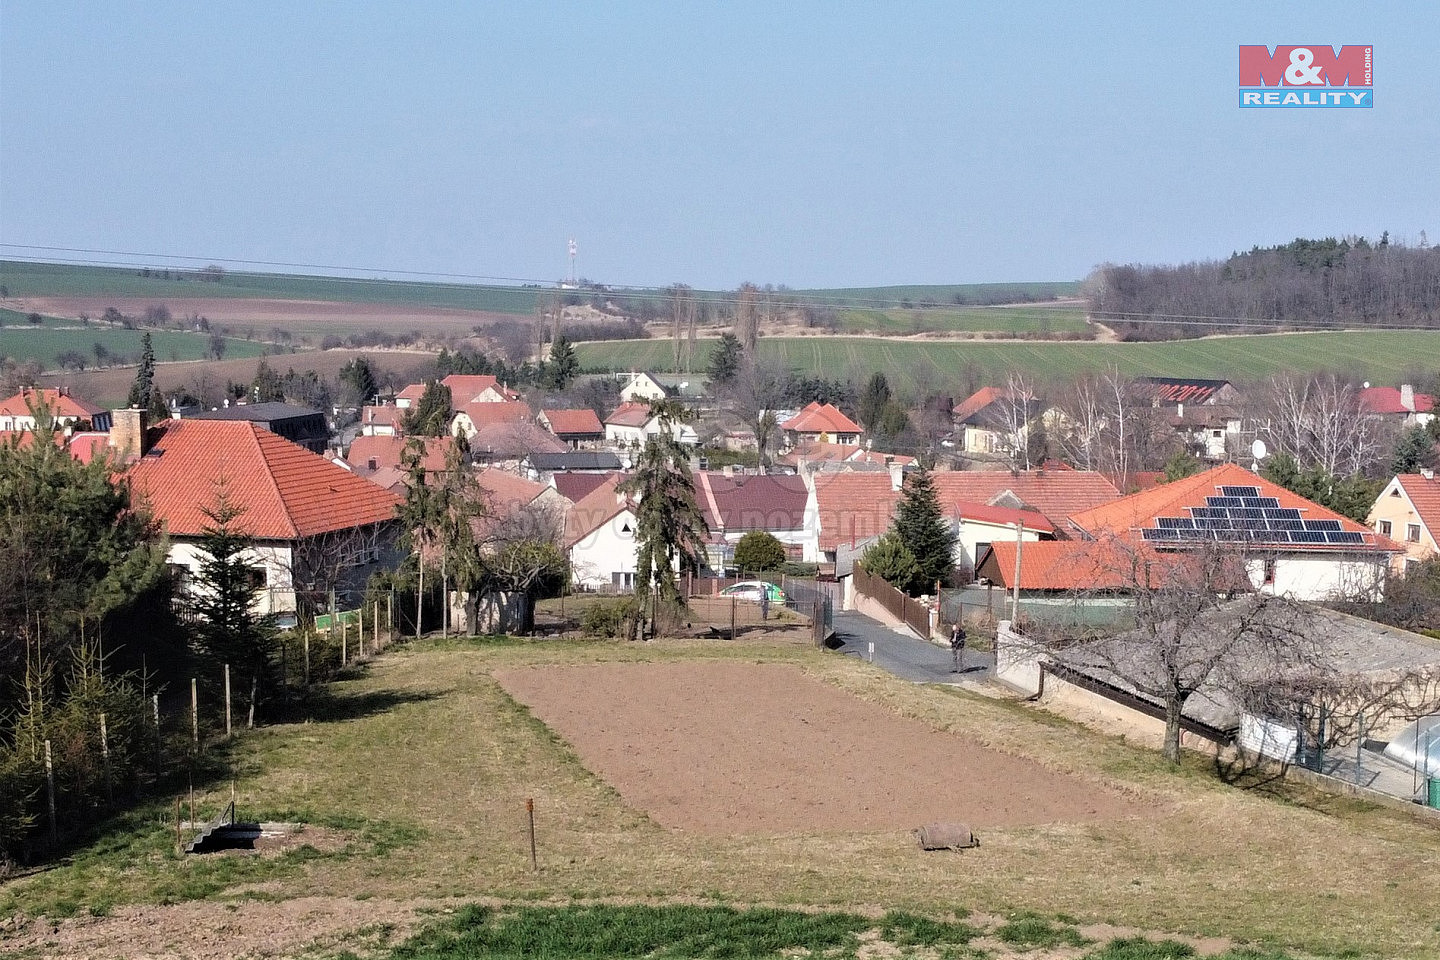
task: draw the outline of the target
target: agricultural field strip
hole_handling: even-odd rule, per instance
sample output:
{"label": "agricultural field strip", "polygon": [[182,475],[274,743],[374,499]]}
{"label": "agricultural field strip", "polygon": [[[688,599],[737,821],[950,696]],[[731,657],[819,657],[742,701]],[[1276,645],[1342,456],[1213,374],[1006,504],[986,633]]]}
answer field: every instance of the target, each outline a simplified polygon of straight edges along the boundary
{"label": "agricultural field strip", "polygon": [[[1440,355],[1440,331],[1377,331],[1373,332],[1325,332],[1207,338],[1199,340],[1128,343],[943,341],[834,336],[826,337],[761,338],[759,351],[803,373],[836,376],[884,371],[893,383],[914,388],[918,383],[954,383],[968,365],[973,367],[992,380],[1000,370],[1017,369],[1051,381],[1118,367],[1122,374],[1210,377],[1230,379],[1257,378],[1288,370],[1338,370],[1357,373],[1381,382],[1396,382],[1419,364]],[[672,364],[668,339],[577,344],[583,368],[596,371],[642,368],[666,372]],[[702,343],[693,364],[703,370],[713,345]]]}

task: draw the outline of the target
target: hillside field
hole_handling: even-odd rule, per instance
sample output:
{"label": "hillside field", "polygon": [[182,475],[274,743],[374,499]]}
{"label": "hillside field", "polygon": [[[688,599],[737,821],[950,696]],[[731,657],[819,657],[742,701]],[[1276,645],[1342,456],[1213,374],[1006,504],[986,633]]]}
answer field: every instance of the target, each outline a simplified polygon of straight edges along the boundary
{"label": "hillside field", "polygon": [[930,331],[969,332],[987,332],[1042,335],[1075,334],[1090,338],[1094,331],[1086,322],[1085,307],[1072,303],[1033,306],[941,307],[930,309],[845,309],[839,313],[839,328],[844,332],[867,332],[902,335]]}
{"label": "hillside field", "polygon": [[[1394,383],[1440,359],[1440,331],[1375,331],[1262,335],[1148,343],[1047,342],[993,342],[885,339],[870,337],[821,337],[761,338],[760,353],[806,374],[862,379],[877,371],[884,372],[892,384],[907,389],[941,389],[962,382],[969,367],[985,382],[996,382],[1009,369],[1021,370],[1043,382],[1061,382],[1088,372],[1102,372],[1113,366],[1128,376],[1185,376],[1247,380],[1287,371],[1343,370],[1380,383]],[[577,344],[583,368],[594,371],[645,369],[667,372],[673,366],[668,339]],[[703,372],[715,341],[700,341],[692,368]]]}
{"label": "hillside field", "polygon": [[[87,364],[95,364],[94,345],[99,344],[112,356],[138,356],[142,348],[142,340],[145,330],[110,327],[70,328],[15,326],[0,327],[0,355],[20,360],[37,360],[47,369],[57,369],[59,355],[68,351],[75,351],[85,356]],[[157,361],[183,361],[204,359],[209,353],[209,334],[165,330],[151,330],[152,342]],[[258,357],[265,348],[265,344],[232,337],[226,339],[226,357]]]}
{"label": "hillside field", "polygon": [[[761,636],[739,641],[430,641],[392,650],[319,696],[311,721],[261,727],[233,747],[241,815],[309,824],[287,853],[173,858],[170,799],[109,825],[109,832],[50,870],[0,884],[0,917],[51,917],[7,932],[45,956],[190,955],[217,934],[294,955],[334,958],[372,938],[401,934],[476,901],[490,906],[677,905],[845,910],[875,919],[891,909],[994,928],[1007,919],[1089,933],[1084,950],[987,947],[990,959],[1181,958],[1195,948],[1104,953],[1102,942],[1116,936],[1177,936],[1227,960],[1434,957],[1440,949],[1432,896],[1440,830],[1402,812],[1269,781],[1228,784],[1200,758],[1172,770],[1152,750],[1082,728],[1033,707],[939,686],[906,683],[862,661],[816,650],[805,641]],[[921,853],[909,829],[936,816],[975,822],[982,846],[962,852]],[[229,798],[228,778],[196,784],[199,816],[213,816]],[[913,939],[907,951],[824,953],[836,957],[976,957],[975,952],[927,952]],[[779,950],[713,953],[618,951],[622,956],[800,956]],[[610,955],[608,953],[455,951],[406,957]],[[538,869],[531,869],[526,800],[534,801]],[[301,947],[321,934],[335,934],[324,952]]]}

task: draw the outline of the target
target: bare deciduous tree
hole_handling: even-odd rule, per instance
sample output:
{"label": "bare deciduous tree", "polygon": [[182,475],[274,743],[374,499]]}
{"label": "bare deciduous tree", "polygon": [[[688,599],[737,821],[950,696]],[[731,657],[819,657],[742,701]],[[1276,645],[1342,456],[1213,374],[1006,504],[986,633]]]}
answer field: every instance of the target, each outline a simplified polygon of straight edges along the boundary
{"label": "bare deciduous tree", "polygon": [[1377,461],[1384,449],[1382,424],[1360,409],[1358,391],[1354,385],[1334,375],[1303,377],[1287,374],[1271,378],[1266,402],[1256,414],[1257,435],[1271,447],[1271,453],[1287,453],[1302,466],[1318,465],[1333,476],[1348,476],[1363,472]]}

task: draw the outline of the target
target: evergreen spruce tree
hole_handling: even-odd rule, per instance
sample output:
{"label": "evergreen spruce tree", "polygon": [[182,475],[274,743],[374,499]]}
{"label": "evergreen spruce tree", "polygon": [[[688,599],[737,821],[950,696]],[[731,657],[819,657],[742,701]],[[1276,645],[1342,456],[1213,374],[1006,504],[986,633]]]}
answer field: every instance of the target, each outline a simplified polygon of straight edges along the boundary
{"label": "evergreen spruce tree", "polygon": [[686,417],[685,409],[675,401],[665,400],[651,404],[652,412],[660,417],[660,433],[650,437],[640,454],[634,470],[617,488],[621,492],[638,496],[635,536],[638,544],[635,595],[642,604],[649,598],[652,589],[657,590],[661,599],[669,602],[680,598],[674,572],[677,561],[681,571],[698,569],[708,527],[696,502],[694,482],[689,466],[689,453],[673,436],[673,423]]}
{"label": "evergreen spruce tree", "polygon": [[227,663],[233,675],[240,679],[240,696],[247,707],[249,725],[253,726],[257,705],[269,691],[274,677],[277,630],[273,617],[255,612],[257,586],[252,558],[246,555],[252,539],[240,522],[245,509],[231,500],[225,480],[217,484],[213,502],[201,511],[208,521],[202,528],[199,569],[195,579],[192,605],[199,618],[196,636],[200,656],[208,662],[210,678],[218,677]]}
{"label": "evergreen spruce tree", "polygon": [[742,345],[737,337],[732,333],[726,332],[721,336],[717,347],[712,354],[708,367],[708,375],[714,383],[723,385],[728,384],[738,375],[743,357]]}
{"label": "evergreen spruce tree", "polygon": [[955,535],[943,515],[931,475],[923,466],[907,476],[901,498],[898,504],[893,530],[918,563],[918,575],[904,589],[913,595],[931,593],[937,580],[947,584],[954,566],[953,551]]}
{"label": "evergreen spruce tree", "polygon": [[909,551],[894,530],[883,535],[867,548],[859,562],[866,572],[882,578],[898,589],[908,590],[910,585],[921,578],[920,568],[913,554]]}
{"label": "evergreen spruce tree", "polygon": [[543,385],[548,389],[557,390],[564,390],[572,383],[579,371],[579,361],[574,349],[568,339],[562,335],[553,342],[548,362],[544,367]]}
{"label": "evergreen spruce tree", "polygon": [[433,380],[428,383],[420,400],[409,410],[404,418],[404,431],[411,436],[422,436],[437,437],[444,436],[448,433],[452,412],[452,399],[450,389],[438,380]]}
{"label": "evergreen spruce tree", "polygon": [[155,358],[151,335],[147,330],[142,337],[142,345],[141,360],[127,398],[127,406],[133,408],[143,407],[148,404],[153,385],[155,370]]}

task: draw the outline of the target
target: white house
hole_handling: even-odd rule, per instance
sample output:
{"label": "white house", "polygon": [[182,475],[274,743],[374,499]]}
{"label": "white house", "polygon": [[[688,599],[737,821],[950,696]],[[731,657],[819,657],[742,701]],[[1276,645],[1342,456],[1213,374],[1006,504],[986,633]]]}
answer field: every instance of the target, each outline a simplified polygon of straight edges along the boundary
{"label": "white house", "polygon": [[33,431],[37,423],[32,410],[47,409],[57,427],[83,427],[88,424],[98,431],[109,430],[110,412],[71,395],[67,390],[46,388],[23,387],[18,393],[0,401],[0,431]]}
{"label": "white house", "polygon": [[[610,446],[638,448],[644,445],[647,439],[661,432],[661,418],[651,413],[649,402],[625,402],[618,407],[605,420],[605,439]],[[693,427],[680,421],[671,421],[671,435],[678,442],[691,445],[698,445],[698,436]]]}
{"label": "white house", "polygon": [[630,373],[629,378],[620,391],[620,399],[625,403],[649,403],[656,400],[665,399],[669,394],[666,388],[653,376],[644,372]]}
{"label": "white house", "polygon": [[621,479],[617,476],[611,478],[570,507],[565,516],[565,545],[571,564],[573,582],[581,588],[595,590],[629,590],[634,588],[637,558],[635,503],[626,495],[619,493],[616,488]]}

